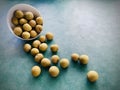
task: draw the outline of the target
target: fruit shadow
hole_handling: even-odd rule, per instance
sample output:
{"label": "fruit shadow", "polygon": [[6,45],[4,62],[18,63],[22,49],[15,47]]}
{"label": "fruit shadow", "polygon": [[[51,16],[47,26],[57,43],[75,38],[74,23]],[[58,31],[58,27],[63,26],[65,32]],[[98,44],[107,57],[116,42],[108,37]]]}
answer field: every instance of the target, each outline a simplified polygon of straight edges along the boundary
{"label": "fruit shadow", "polygon": [[71,58],[70,62],[71,66],[72,67],[77,70],[81,72],[85,72],[89,69],[86,67],[88,67],[87,63],[86,65],[82,64],[77,61],[73,61]]}
{"label": "fruit shadow", "polygon": [[86,85],[89,89],[90,88],[94,90],[98,90],[98,86],[97,81],[95,82],[90,82],[86,77]]}
{"label": "fruit shadow", "polygon": [[50,40],[47,40],[46,42],[48,45],[52,43],[54,41]]}

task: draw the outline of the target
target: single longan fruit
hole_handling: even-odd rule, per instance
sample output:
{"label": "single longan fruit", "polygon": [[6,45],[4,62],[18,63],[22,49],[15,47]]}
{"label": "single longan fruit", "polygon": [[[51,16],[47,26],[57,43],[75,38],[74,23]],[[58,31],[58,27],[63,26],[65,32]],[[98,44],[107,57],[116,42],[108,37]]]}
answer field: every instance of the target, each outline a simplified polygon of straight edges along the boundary
{"label": "single longan fruit", "polygon": [[57,52],[59,48],[60,47],[56,44],[54,44],[50,46],[51,51],[53,52]]}
{"label": "single longan fruit", "polygon": [[58,55],[53,55],[51,58],[52,63],[57,64],[60,58]]}
{"label": "single longan fruit", "polygon": [[19,27],[15,27],[13,31],[17,36],[21,36],[22,32],[22,28],[18,26]]}
{"label": "single longan fruit", "polygon": [[49,69],[49,74],[53,77],[57,77],[58,76],[60,71],[59,72],[59,68],[55,66],[51,66]]}
{"label": "single longan fruit", "polygon": [[31,54],[34,56],[39,53],[39,50],[36,48],[32,48],[31,50]]}
{"label": "single longan fruit", "polygon": [[32,20],[34,17],[33,13],[31,12],[25,12],[25,18],[28,20]]}
{"label": "single longan fruit", "polygon": [[76,62],[77,61],[79,60],[79,54],[75,53],[74,52],[71,56],[71,59]]}
{"label": "single longan fruit", "polygon": [[35,20],[31,20],[30,19],[29,24],[31,27],[35,27],[36,25],[36,21]]}
{"label": "single longan fruit", "polygon": [[19,21],[20,24],[22,25],[28,22],[27,21],[25,18],[21,18]]}
{"label": "single longan fruit", "polygon": [[45,67],[49,67],[51,65],[51,61],[47,58],[43,58],[41,61],[41,66]]}
{"label": "single longan fruit", "polygon": [[28,23],[24,23],[26,24],[23,24],[23,29],[26,31],[31,31],[32,29],[32,28]]}
{"label": "single longan fruit", "polygon": [[80,55],[79,60],[81,64],[88,64],[89,58],[87,55]]}
{"label": "single longan fruit", "polygon": [[38,48],[41,43],[39,40],[34,40],[36,41],[33,41],[32,45],[34,48]]}
{"label": "single longan fruit", "polygon": [[43,25],[43,18],[41,17],[37,17],[36,20],[37,24],[42,25]]}
{"label": "single longan fruit", "polygon": [[46,34],[46,39],[49,40],[53,40],[54,35],[52,34],[54,33],[49,32],[47,33]]}
{"label": "single longan fruit", "polygon": [[87,73],[87,77],[90,82],[94,82],[98,80],[99,76],[97,72],[95,71],[90,71]]}
{"label": "single longan fruit", "polygon": [[12,22],[14,25],[18,25],[19,23],[17,18],[15,17],[12,18]]}
{"label": "single longan fruit", "polygon": [[67,68],[69,65],[69,60],[65,58],[64,58],[60,60],[60,66],[63,68]]}
{"label": "single longan fruit", "polygon": [[31,72],[34,77],[38,77],[41,73],[41,68],[38,66],[33,66],[31,70]]}
{"label": "single longan fruit", "polygon": [[43,29],[41,25],[37,25],[36,24],[35,29],[37,32],[38,33],[40,33],[42,30]]}
{"label": "single longan fruit", "polygon": [[29,39],[30,37],[30,33],[26,31],[22,33],[22,38],[25,39]]}
{"label": "single longan fruit", "polygon": [[37,55],[36,53],[34,60],[35,58],[35,61],[40,63],[41,61],[44,57],[42,53],[38,53]]}
{"label": "single longan fruit", "polygon": [[47,50],[48,46],[46,43],[43,43],[39,45],[39,49],[40,51],[45,52]]}
{"label": "single longan fruit", "polygon": [[35,37],[38,35],[36,31],[35,30],[31,30],[30,33],[30,37],[34,38]]}
{"label": "single longan fruit", "polygon": [[14,14],[16,18],[17,17],[18,18],[22,18],[24,15],[24,13],[20,10],[16,10]]}
{"label": "single longan fruit", "polygon": [[23,48],[25,52],[29,52],[31,49],[31,45],[29,44],[25,44]]}
{"label": "single longan fruit", "polygon": [[46,42],[46,37],[42,35],[43,36],[40,36],[39,40],[41,41],[39,42],[43,42],[41,43]]}

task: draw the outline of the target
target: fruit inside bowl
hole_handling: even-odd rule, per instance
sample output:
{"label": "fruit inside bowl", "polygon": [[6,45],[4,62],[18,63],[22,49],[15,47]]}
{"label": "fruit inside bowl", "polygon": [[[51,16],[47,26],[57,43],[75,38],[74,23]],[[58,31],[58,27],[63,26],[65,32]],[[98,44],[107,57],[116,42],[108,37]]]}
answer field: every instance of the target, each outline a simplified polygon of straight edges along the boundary
{"label": "fruit inside bowl", "polygon": [[14,35],[18,38],[24,40],[32,40],[38,37],[41,32],[43,29],[43,19],[40,14],[38,10],[30,5],[26,4],[17,4],[11,8],[8,12],[7,19],[7,23],[10,30],[13,34]]}

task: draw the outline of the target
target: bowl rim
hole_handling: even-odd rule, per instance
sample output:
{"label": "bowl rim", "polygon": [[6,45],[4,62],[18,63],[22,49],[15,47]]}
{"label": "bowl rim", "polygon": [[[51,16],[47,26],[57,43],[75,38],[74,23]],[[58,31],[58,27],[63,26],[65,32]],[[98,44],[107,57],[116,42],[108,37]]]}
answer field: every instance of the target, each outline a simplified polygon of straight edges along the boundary
{"label": "bowl rim", "polygon": [[[40,16],[41,16],[40,12],[34,7],[33,6],[28,4],[20,3],[21,4],[16,4],[9,9],[7,15],[7,19],[6,17],[7,21],[7,25],[9,29],[12,33],[13,35],[19,39],[28,41],[36,39],[38,36],[39,38],[39,36],[41,32],[35,37],[34,38],[24,39],[23,38],[18,36],[14,34],[13,30],[9,22],[11,22],[12,23],[10,19],[13,19],[11,18],[13,17],[9,18],[9,17],[11,10],[12,12],[14,8],[20,6],[18,7],[23,6],[28,7],[33,9],[34,11],[35,9],[35,13],[36,11],[39,15]],[[17,10],[17,9],[16,8],[16,10]]]}

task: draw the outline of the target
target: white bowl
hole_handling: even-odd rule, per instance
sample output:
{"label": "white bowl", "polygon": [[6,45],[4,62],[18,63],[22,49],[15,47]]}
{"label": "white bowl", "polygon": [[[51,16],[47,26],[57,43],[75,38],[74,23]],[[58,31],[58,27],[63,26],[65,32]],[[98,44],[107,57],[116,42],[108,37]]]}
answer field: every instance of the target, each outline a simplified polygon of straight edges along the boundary
{"label": "white bowl", "polygon": [[33,38],[27,39],[23,39],[23,38],[18,36],[14,34],[12,27],[14,27],[14,25],[11,21],[11,20],[13,16],[14,11],[19,10],[26,11],[30,11],[36,16],[40,16],[40,12],[35,8],[30,5],[26,4],[17,4],[10,8],[9,12],[8,10],[7,19],[7,24],[10,30],[13,34],[13,35],[22,40],[32,40],[38,37],[40,33],[35,37]]}

